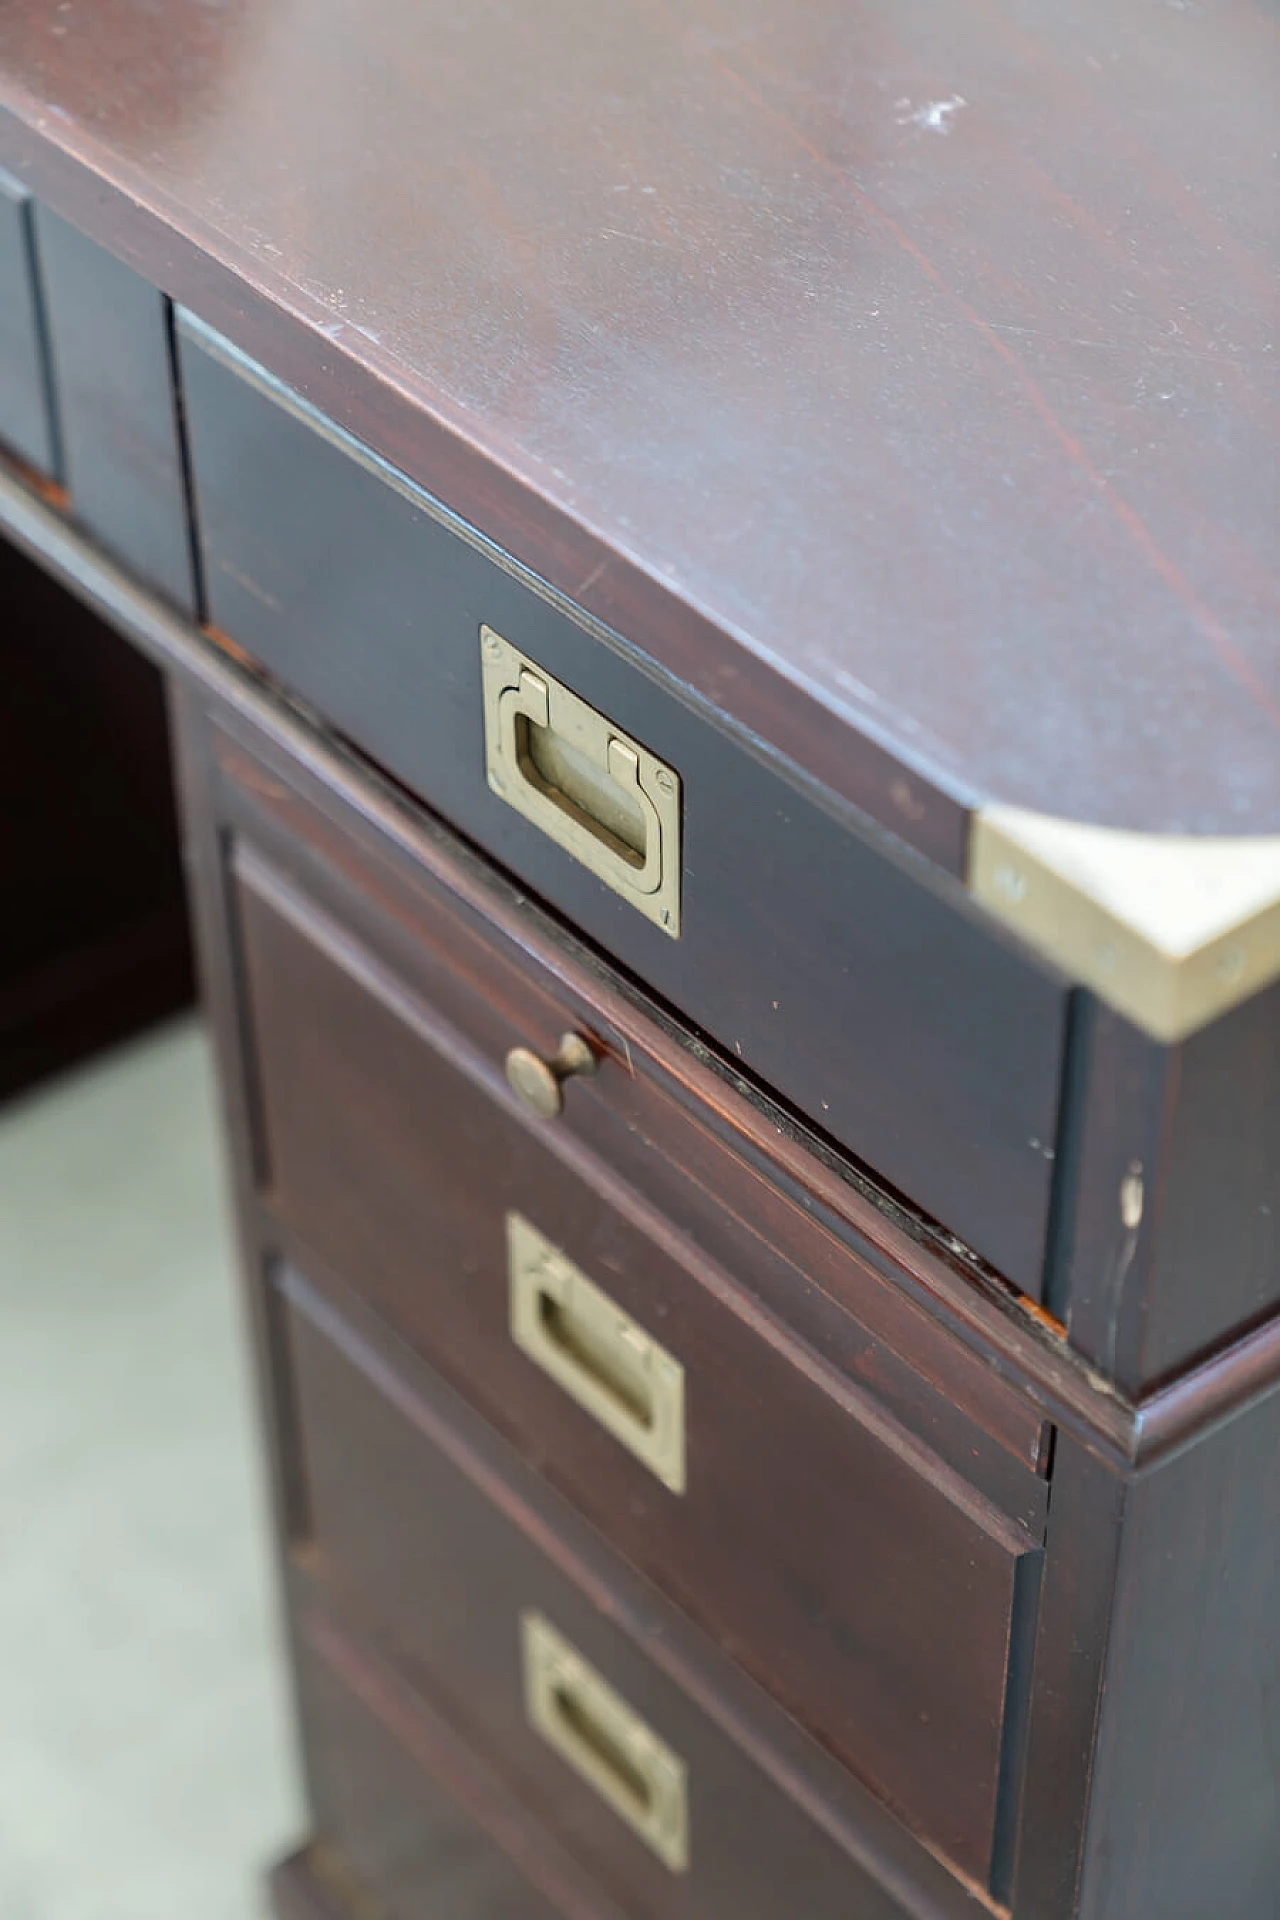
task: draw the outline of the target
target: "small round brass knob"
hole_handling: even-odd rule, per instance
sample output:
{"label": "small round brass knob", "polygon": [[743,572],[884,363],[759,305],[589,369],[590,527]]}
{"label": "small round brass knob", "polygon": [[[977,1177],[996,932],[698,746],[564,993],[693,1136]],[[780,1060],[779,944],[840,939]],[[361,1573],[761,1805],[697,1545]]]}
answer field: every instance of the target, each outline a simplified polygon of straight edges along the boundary
{"label": "small round brass knob", "polygon": [[506,1076],[514,1092],[532,1112],[542,1118],[554,1118],[564,1109],[563,1083],[570,1077],[591,1075],[596,1069],[596,1057],[588,1042],[578,1033],[568,1033],[561,1036],[556,1054],[549,1062],[528,1048],[515,1047],[506,1055],[505,1066]]}

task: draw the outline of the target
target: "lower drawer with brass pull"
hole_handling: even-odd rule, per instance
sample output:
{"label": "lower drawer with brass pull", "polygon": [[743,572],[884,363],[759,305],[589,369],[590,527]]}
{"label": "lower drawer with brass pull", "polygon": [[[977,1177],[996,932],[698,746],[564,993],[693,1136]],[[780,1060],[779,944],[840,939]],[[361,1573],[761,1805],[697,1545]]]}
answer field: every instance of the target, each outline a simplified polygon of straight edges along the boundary
{"label": "lower drawer with brass pull", "polygon": [[[241,946],[260,1092],[266,1204],[303,1259],[315,1253],[449,1379],[617,1546],[929,1844],[978,1881],[988,1882],[1017,1773],[1005,1762],[1026,1694],[1025,1647],[1036,1626],[1042,1536],[1033,1505],[1045,1482],[1010,1466],[1004,1507],[977,1481],[980,1433],[944,1458],[926,1435],[805,1346],[754,1297],[755,1258],[731,1272],[647,1203],[585,1139],[607,1146],[612,1107],[630,1084],[613,1056],[562,1088],[563,1114],[534,1118],[503,1076],[507,1027],[485,1060],[429,1001],[420,1002],[254,849],[236,852]],[[933,1403],[917,1380],[914,1418]]]}
{"label": "lower drawer with brass pull", "polygon": [[[558,1888],[557,1862],[538,1848],[504,1848],[496,1837],[509,1838],[511,1815],[482,1768],[460,1766],[459,1746],[439,1720],[408,1699],[403,1688],[367,1648],[319,1608],[308,1607],[300,1625],[295,1674],[317,1843],[285,1871],[313,1896],[294,1905],[276,1902],[283,1920],[300,1914],[349,1915],[358,1920],[389,1915],[451,1920],[557,1920],[564,1907],[548,1896],[548,1885]],[[584,1888],[573,1919],[608,1920]]]}
{"label": "lower drawer with brass pull", "polygon": [[[411,1732],[414,1695],[444,1738],[464,1743],[486,1773],[601,1890],[596,1912],[648,1920],[774,1920],[788,1911],[816,1920],[905,1920],[906,1912],[837,1837],[838,1825],[801,1804],[705,1704],[715,1687],[688,1691],[651,1622],[635,1620],[625,1571],[612,1594],[524,1495],[520,1476],[495,1473],[493,1451],[479,1452],[455,1421],[450,1394],[421,1369],[401,1372],[297,1272],[285,1271],[276,1295],[281,1354],[289,1357],[304,1574],[406,1689],[403,1697],[348,1660],[368,1702]],[[352,1820],[353,1782],[343,1778],[335,1816],[347,1823],[335,1836],[349,1862],[371,1857],[366,1832],[375,1803],[364,1793],[362,1818]],[[943,1908],[921,1905],[912,1912],[970,1913],[970,1901],[958,1892]],[[467,1773],[455,1755],[450,1772]]]}

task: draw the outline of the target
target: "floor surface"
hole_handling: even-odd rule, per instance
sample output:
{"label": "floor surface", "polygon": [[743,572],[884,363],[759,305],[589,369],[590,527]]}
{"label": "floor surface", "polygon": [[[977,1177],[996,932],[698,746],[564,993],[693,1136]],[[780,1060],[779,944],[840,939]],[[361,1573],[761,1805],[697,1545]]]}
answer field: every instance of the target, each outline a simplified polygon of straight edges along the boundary
{"label": "floor surface", "polygon": [[259,1881],[263,1866],[297,1843],[301,1816],[266,1537],[265,1507],[204,1036],[195,1021],[181,1021],[0,1113],[0,1915],[5,1920],[255,1920],[264,1911]]}

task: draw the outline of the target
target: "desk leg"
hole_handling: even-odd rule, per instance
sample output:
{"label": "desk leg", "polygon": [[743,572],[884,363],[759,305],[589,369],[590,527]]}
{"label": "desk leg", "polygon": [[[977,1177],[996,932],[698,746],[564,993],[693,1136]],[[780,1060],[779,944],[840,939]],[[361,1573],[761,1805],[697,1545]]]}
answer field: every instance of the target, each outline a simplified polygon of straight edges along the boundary
{"label": "desk leg", "polygon": [[270,1876],[270,1892],[277,1920],[360,1920],[360,1916],[331,1889],[317,1871],[313,1851],[304,1848],[281,1863]]}

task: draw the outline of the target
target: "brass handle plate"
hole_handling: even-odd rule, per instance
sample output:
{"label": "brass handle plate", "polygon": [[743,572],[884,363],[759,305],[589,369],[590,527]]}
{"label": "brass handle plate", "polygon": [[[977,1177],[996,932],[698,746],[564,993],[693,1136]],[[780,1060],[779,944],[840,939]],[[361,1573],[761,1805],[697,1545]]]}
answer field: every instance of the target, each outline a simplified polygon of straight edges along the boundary
{"label": "brass handle plate", "polygon": [[509,1212],[507,1222],[511,1336],[516,1344],[587,1413],[635,1456],[672,1492],[681,1496],[687,1488],[684,1367],[519,1213]]}
{"label": "brass handle plate", "polygon": [[528,1610],[521,1615],[521,1643],[526,1712],[531,1725],[657,1855],[673,1874],[688,1871],[690,1845],[686,1765],[637,1713],[539,1612]]}
{"label": "brass handle plate", "polygon": [[491,789],[675,939],[680,934],[681,831],[681,782],[678,774],[488,626],[481,627],[481,645],[487,781]]}

